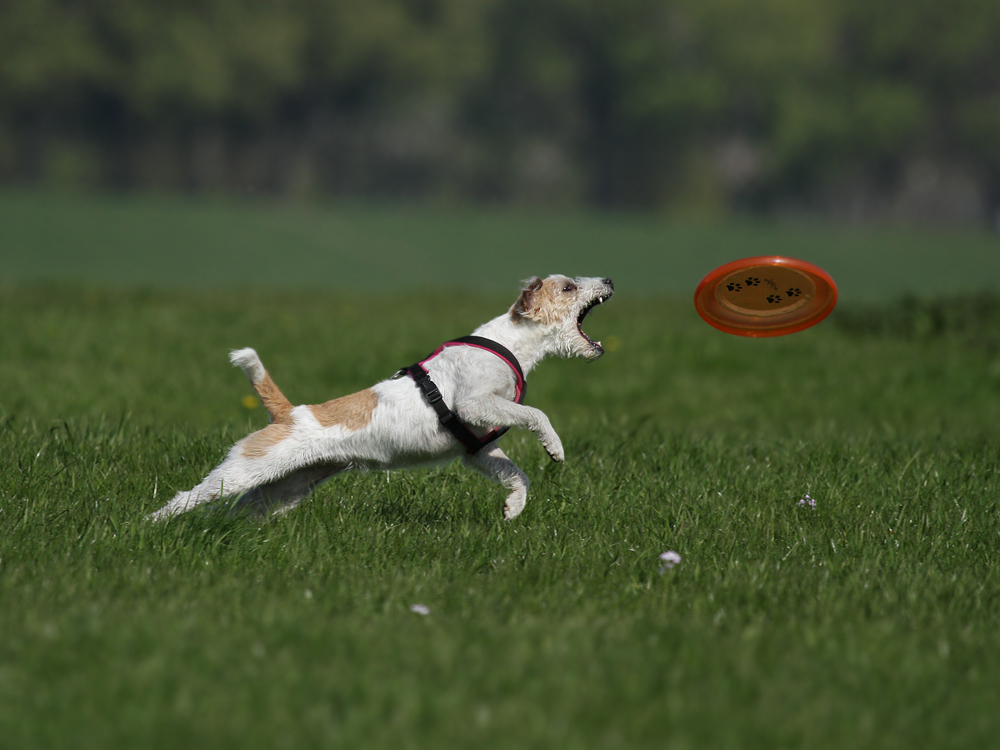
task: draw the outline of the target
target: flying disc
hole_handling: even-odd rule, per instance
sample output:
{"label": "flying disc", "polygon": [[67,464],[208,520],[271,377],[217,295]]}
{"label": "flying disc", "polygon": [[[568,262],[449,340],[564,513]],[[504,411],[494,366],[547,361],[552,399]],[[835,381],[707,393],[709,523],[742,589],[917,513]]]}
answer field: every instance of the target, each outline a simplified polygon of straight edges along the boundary
{"label": "flying disc", "polygon": [[723,265],[706,275],[697,287],[694,300],[697,312],[710,325],[729,334],[751,337],[768,337],[796,333],[817,324],[830,314],[837,301],[837,288],[832,278],[820,268],[808,262],[780,256],[758,256],[735,261]]}

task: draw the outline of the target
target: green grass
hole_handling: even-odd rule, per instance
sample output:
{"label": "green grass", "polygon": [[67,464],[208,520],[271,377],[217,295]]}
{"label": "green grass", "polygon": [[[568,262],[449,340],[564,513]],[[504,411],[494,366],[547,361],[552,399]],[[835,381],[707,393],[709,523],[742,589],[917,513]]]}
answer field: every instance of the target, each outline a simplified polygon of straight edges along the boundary
{"label": "green grass", "polygon": [[[227,349],[253,344],[293,401],[318,401],[366,386],[505,308],[511,295],[498,290],[419,291],[273,288],[261,291],[178,289],[165,283],[136,290],[111,274],[102,286],[23,282],[0,292],[0,748],[196,747],[827,748],[989,747],[1000,729],[1000,474],[1000,302],[989,295],[841,306],[822,326],[774,340],[747,340],[716,333],[695,316],[688,301],[632,294],[626,285],[588,320],[588,330],[614,349],[598,362],[552,361],[530,375],[528,402],[547,411],[566,446],[567,464],[553,465],[533,436],[512,430],[504,447],[533,479],[528,507],[514,523],[500,521],[503,491],[461,467],[340,477],[281,521],[261,524],[204,511],[152,526],[141,517],[201,478],[247,430],[265,424],[264,412],[242,405],[250,386],[225,360]],[[668,549],[683,555],[678,567],[661,572],[658,555]],[[431,608],[426,617],[409,610],[416,602]],[[796,505],[807,492],[817,507]],[[443,236],[456,229],[439,216]]]}
{"label": "green grass", "polygon": [[293,288],[366,289],[434,288],[515,292],[518,279],[553,273],[611,276],[628,293],[690,299],[698,280],[718,265],[741,257],[778,254],[804,259],[823,266],[839,284],[843,300],[891,301],[904,292],[934,296],[1000,287],[1000,257],[997,237],[982,231],[945,231],[926,229],[855,229],[803,223],[776,224],[745,220],[711,224],[681,217],[575,214],[556,215],[417,207],[351,205],[242,203],[221,200],[200,202],[164,198],[49,195],[0,191],[0,279],[8,282],[44,279],[135,286],[200,289],[244,285]]}

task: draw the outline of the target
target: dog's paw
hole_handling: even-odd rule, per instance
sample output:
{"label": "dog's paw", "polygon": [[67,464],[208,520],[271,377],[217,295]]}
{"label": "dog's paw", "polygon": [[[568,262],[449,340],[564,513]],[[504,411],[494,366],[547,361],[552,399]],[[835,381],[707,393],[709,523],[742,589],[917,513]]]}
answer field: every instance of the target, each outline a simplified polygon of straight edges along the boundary
{"label": "dog's paw", "polygon": [[558,462],[565,462],[565,453],[560,439],[557,435],[553,434],[553,436],[543,442],[543,446],[553,461]]}
{"label": "dog's paw", "polygon": [[525,483],[525,486],[514,489],[507,497],[503,509],[503,515],[505,520],[511,520],[520,515],[526,505],[527,495],[527,487]]}
{"label": "dog's paw", "polygon": [[503,509],[503,515],[505,520],[512,520],[521,514],[525,506],[523,498],[519,503],[508,500]]}

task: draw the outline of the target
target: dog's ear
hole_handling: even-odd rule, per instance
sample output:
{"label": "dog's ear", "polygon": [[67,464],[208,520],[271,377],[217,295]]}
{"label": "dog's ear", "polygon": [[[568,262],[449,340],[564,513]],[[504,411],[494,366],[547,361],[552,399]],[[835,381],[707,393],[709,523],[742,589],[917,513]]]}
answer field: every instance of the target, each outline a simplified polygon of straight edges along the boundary
{"label": "dog's ear", "polygon": [[542,289],[543,283],[539,277],[534,277],[527,281],[519,297],[510,310],[511,318],[516,322],[523,317],[530,317],[532,313],[537,310],[537,300],[535,299],[538,293]]}

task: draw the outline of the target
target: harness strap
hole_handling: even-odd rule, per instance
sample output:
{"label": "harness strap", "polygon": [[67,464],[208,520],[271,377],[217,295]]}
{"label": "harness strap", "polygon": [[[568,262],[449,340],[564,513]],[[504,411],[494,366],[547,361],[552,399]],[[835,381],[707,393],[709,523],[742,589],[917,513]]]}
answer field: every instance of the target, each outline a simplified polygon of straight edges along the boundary
{"label": "harness strap", "polygon": [[523,403],[526,390],[526,381],[519,363],[514,355],[506,348],[492,340],[477,336],[466,336],[443,343],[430,355],[423,360],[400,370],[397,375],[407,374],[411,376],[427,402],[435,411],[441,424],[460,442],[466,447],[468,453],[474,454],[504,434],[510,428],[504,427],[495,429],[485,436],[481,438],[474,434],[445,403],[443,397],[425,369],[424,364],[450,346],[471,346],[489,351],[502,359],[515,374],[515,403]]}

